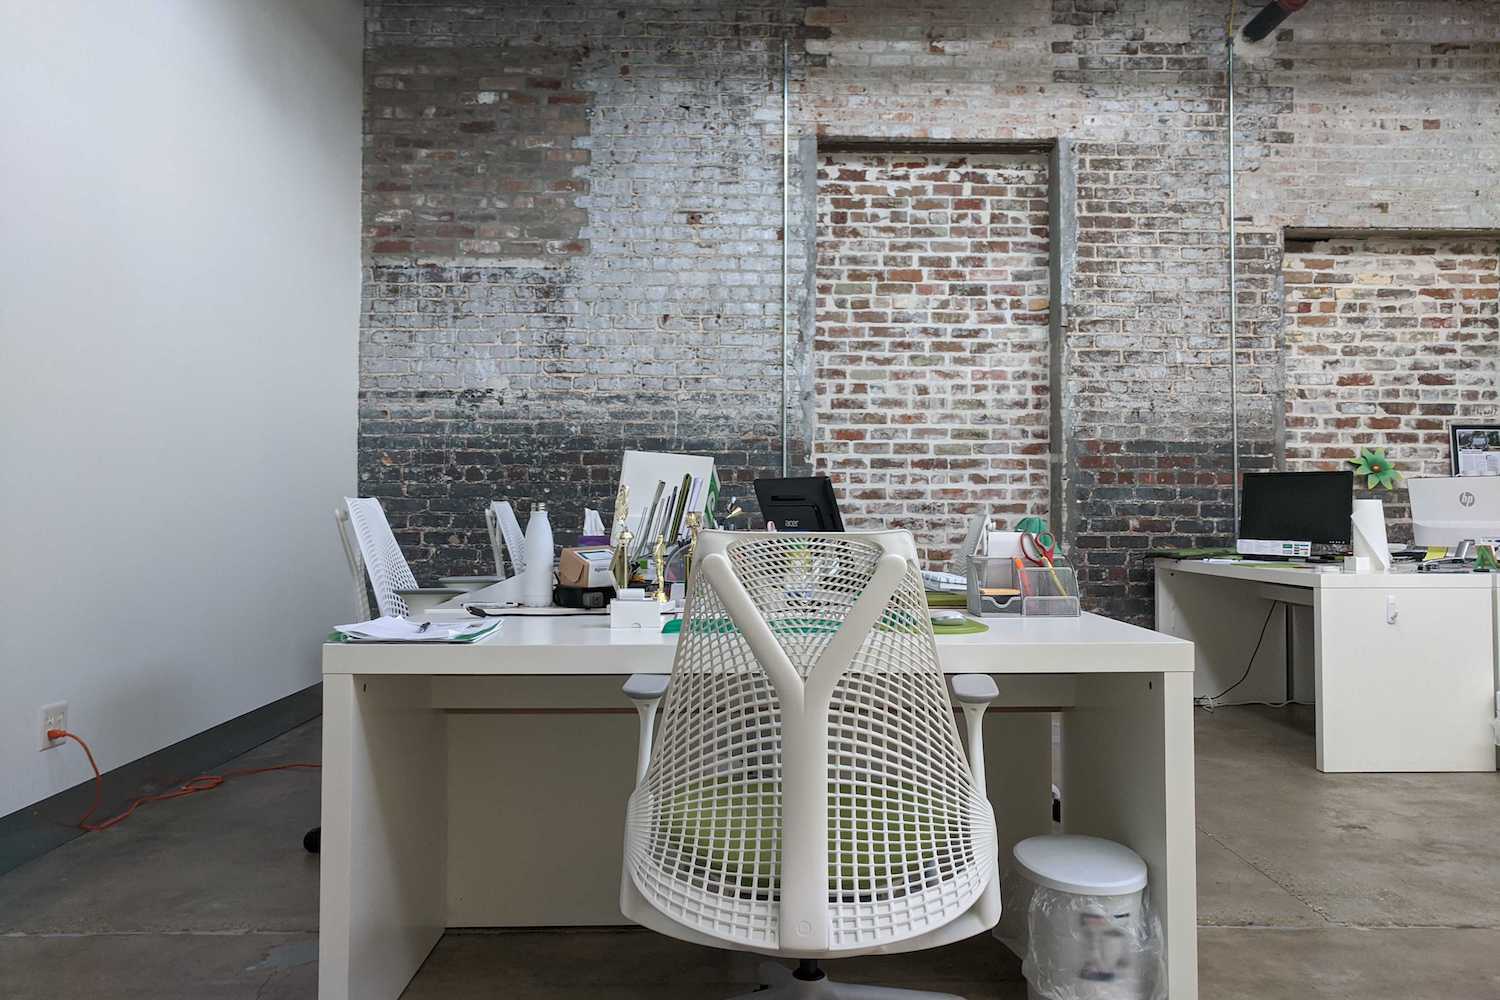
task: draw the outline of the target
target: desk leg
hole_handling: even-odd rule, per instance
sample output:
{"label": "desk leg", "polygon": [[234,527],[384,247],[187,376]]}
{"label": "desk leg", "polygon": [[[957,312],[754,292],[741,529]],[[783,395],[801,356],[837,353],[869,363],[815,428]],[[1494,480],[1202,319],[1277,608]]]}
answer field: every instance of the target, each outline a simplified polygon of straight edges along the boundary
{"label": "desk leg", "polygon": [[337,675],[324,677],[321,880],[320,885],[319,1000],[396,1000],[442,934],[445,926],[446,826],[446,734],[443,715],[433,710],[426,678]]}
{"label": "desk leg", "polygon": [[984,740],[988,793],[995,812],[999,842],[999,861],[1002,875],[1011,871],[1014,845],[1023,839],[1052,832],[1052,717],[1050,713],[991,710],[984,719]]}
{"label": "desk leg", "polygon": [[1127,844],[1144,858],[1149,868],[1149,893],[1165,934],[1169,998],[1173,1000],[1197,1000],[1196,871],[1192,700],[1193,675],[1185,673],[1079,675],[1075,707],[1063,716],[1063,822],[1067,832],[1100,836]]}

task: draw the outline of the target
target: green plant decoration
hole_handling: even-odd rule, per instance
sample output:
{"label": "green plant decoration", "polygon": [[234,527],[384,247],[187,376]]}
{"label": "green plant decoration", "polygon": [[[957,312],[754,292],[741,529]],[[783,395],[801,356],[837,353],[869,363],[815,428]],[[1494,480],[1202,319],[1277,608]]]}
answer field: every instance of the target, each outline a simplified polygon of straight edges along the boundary
{"label": "green plant decoration", "polygon": [[1387,458],[1383,449],[1373,448],[1362,448],[1358,457],[1348,461],[1355,466],[1355,475],[1366,477],[1366,484],[1368,489],[1394,489],[1400,478],[1394,462]]}

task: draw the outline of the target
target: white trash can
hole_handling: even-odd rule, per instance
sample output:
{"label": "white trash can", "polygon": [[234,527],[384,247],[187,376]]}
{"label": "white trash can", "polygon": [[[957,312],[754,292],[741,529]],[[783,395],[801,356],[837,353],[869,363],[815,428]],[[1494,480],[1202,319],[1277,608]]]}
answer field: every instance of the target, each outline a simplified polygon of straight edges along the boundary
{"label": "white trash can", "polygon": [[1070,835],[1045,835],[1024,840],[1014,847],[1013,891],[1007,894],[1007,905],[1024,907],[1026,932],[1023,965],[1030,1000],[1159,1000],[1161,976],[1161,936],[1145,906],[1147,866],[1137,854],[1121,844],[1100,838]]}

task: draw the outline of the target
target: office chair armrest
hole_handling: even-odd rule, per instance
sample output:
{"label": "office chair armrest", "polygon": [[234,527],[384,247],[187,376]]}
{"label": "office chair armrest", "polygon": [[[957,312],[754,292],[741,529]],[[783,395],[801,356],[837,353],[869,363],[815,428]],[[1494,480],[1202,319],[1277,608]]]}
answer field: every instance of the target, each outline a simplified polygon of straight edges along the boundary
{"label": "office chair armrest", "polygon": [[667,690],[669,675],[653,674],[632,674],[622,687],[622,691],[635,705],[638,713],[639,725],[636,783],[640,783],[647,770],[650,760],[655,715],[659,705]]}
{"label": "office chair armrest", "polygon": [[953,697],[957,700],[965,715],[969,761],[976,788],[980,795],[987,795],[984,756],[982,719],[990,703],[998,697],[998,688],[992,676],[980,674],[953,675],[950,682]]}

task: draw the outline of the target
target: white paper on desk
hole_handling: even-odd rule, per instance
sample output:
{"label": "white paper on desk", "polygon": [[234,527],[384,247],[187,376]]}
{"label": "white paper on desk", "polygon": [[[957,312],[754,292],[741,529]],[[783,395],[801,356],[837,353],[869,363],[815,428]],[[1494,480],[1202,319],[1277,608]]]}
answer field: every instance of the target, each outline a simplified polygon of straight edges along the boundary
{"label": "white paper on desk", "polygon": [[1352,551],[1354,556],[1368,558],[1380,573],[1391,568],[1391,558],[1387,539],[1385,518],[1382,499],[1355,499],[1353,503],[1352,526]]}
{"label": "white paper on desk", "polygon": [[606,534],[601,515],[597,510],[590,508],[585,508],[581,536],[602,536]]}
{"label": "white paper on desk", "polygon": [[435,610],[461,610],[471,604],[519,604],[522,599],[522,577],[517,575],[482,588],[459,595],[440,605]]}
{"label": "white paper on desk", "polygon": [[424,630],[422,621],[386,616],[364,622],[336,626],[336,631],[356,642],[446,642],[497,627],[498,621],[481,619],[468,622],[430,622]]}
{"label": "white paper on desk", "polygon": [[481,611],[492,621],[507,617],[571,617],[605,615],[609,613],[608,608],[585,609],[556,606],[540,607],[533,607],[506,605],[489,605],[471,602],[471,606]]}

